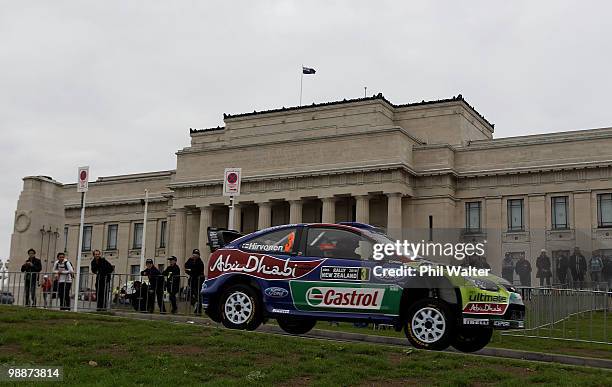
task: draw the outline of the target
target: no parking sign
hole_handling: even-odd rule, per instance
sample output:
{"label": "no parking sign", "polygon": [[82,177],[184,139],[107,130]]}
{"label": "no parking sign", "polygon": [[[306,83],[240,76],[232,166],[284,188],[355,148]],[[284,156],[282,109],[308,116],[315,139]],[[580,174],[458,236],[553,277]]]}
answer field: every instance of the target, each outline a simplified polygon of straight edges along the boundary
{"label": "no parking sign", "polygon": [[224,174],[223,196],[240,196],[241,172],[241,168],[226,168]]}

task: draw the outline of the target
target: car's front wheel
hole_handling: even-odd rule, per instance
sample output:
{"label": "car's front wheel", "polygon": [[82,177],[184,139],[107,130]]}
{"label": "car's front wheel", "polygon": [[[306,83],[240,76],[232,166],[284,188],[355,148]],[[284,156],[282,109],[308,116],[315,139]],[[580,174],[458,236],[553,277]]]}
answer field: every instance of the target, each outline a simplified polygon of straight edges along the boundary
{"label": "car's front wheel", "polygon": [[255,290],[250,286],[239,284],[230,287],[224,290],[221,296],[219,305],[220,309],[219,315],[221,316],[221,321],[224,326],[231,329],[248,330],[254,330],[263,322],[262,313],[262,309],[260,300]]}
{"label": "car's front wheel", "polygon": [[493,332],[493,328],[483,327],[461,327],[457,332],[452,341],[452,346],[456,349],[462,352],[475,352],[485,347],[490,342]]}
{"label": "car's front wheel", "polygon": [[278,318],[277,321],[280,327],[286,332],[292,334],[304,334],[310,331],[316,324],[316,320],[310,319],[286,318]]}
{"label": "car's front wheel", "polygon": [[408,308],[407,317],[404,323],[404,331],[408,339],[414,347],[422,349],[439,350],[444,350],[450,345],[452,334],[454,330],[454,321],[451,310],[445,302],[438,299],[428,298],[417,301]]}

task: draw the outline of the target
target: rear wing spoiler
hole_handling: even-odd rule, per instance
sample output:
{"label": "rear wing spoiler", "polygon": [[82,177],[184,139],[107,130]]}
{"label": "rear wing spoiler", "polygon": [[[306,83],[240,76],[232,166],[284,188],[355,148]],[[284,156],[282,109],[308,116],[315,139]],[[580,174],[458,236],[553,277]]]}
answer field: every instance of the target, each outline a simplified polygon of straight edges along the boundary
{"label": "rear wing spoiler", "polygon": [[234,240],[244,235],[237,231],[220,228],[216,228],[208,227],[207,230],[208,240],[207,244],[210,248],[211,253],[223,247]]}

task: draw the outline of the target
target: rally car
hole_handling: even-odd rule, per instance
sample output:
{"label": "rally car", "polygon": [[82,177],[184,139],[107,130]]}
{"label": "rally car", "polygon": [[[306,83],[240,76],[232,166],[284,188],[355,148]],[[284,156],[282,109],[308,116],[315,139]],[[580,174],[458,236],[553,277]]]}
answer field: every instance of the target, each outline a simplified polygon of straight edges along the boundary
{"label": "rally car", "polygon": [[476,277],[450,275],[443,270],[430,270],[428,275],[405,275],[408,268],[418,269],[423,266],[434,269],[447,267],[413,256],[387,256],[381,260],[373,259],[373,250],[376,244],[396,243],[374,226],[352,222],[336,224],[297,224],[272,227],[244,236],[230,230],[208,229],[209,243],[212,251],[207,268],[207,278],[201,289],[203,306],[209,317],[231,329],[253,330],[268,319],[275,319],[283,330],[292,334],[304,334],[313,328],[317,321],[334,321],[367,322],[393,325],[398,331],[402,329],[413,346],[426,349],[441,350],[451,345],[460,351],[469,352],[479,350],[489,343],[494,329],[524,328],[525,308],[520,295],[508,282],[496,276]]}

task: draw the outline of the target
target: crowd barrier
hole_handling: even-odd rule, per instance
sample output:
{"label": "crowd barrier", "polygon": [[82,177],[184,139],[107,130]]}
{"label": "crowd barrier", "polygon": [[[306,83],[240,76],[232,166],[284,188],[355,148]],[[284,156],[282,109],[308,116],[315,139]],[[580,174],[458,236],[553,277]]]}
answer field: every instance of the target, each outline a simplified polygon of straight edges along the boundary
{"label": "crowd barrier", "polygon": [[[8,272],[0,283],[0,303],[55,309],[66,308],[68,300],[71,309],[77,301],[79,310],[92,311],[107,310],[136,311],[146,313],[175,313],[183,315],[198,315],[202,313],[199,291],[204,278],[190,278],[186,276],[180,276],[170,283],[162,276],[149,277],[140,275],[114,274],[98,284],[96,275],[91,273],[81,274],[79,291],[76,301],[74,295],[74,284],[70,286],[68,295],[61,293],[68,288],[52,281],[56,278],[56,273],[39,273],[35,280],[34,303],[31,297],[31,282],[25,281],[32,276],[28,273]],[[574,289],[551,287],[518,287],[526,306],[525,329],[504,331],[502,336],[517,336],[590,342],[612,344],[610,313],[612,306],[612,294],[611,290]],[[46,274],[52,283],[50,290],[44,291],[41,285]],[[177,307],[173,311],[173,303]]]}

